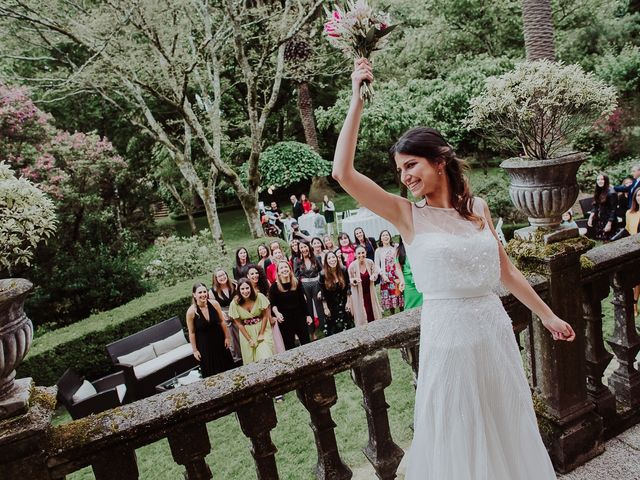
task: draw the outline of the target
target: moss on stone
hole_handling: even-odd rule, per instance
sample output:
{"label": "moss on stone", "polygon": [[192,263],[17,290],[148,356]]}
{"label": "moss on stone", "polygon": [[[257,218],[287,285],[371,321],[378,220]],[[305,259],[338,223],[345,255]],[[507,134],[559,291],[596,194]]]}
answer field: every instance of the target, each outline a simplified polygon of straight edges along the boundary
{"label": "moss on stone", "polygon": [[56,396],[42,388],[35,387],[32,390],[30,397],[30,406],[33,407],[40,406],[40,407],[50,411],[55,410],[57,403]]}
{"label": "moss on stone", "polygon": [[559,433],[559,429],[548,415],[546,405],[543,400],[538,395],[534,394],[532,397],[534,409],[537,419],[538,426],[542,436],[548,439],[554,438]]}
{"label": "moss on stone", "polygon": [[[506,247],[506,252],[516,263],[519,269],[526,274],[545,274],[544,267],[545,260],[554,257],[571,253],[580,253],[590,249],[595,245],[594,241],[582,236],[548,244],[544,242],[544,236],[549,233],[549,230],[543,229],[538,229],[531,240],[514,239],[510,240]],[[584,260],[588,263],[588,258]]]}
{"label": "moss on stone", "polygon": [[593,261],[592,261],[584,255],[581,255],[580,260],[581,271],[590,271],[594,269],[595,265]]}

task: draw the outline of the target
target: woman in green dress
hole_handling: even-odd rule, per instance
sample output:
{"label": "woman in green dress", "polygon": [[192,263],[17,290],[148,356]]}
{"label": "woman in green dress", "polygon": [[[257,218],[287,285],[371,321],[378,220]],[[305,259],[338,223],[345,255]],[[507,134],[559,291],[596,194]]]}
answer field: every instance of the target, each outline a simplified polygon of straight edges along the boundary
{"label": "woman in green dress", "polygon": [[406,310],[422,306],[423,300],[422,293],[418,292],[413,281],[413,276],[402,238],[401,236],[397,250],[397,258],[400,265],[401,265],[404,278],[404,283],[400,283],[400,288],[403,292],[404,296],[404,309]]}
{"label": "woman in green dress", "polygon": [[269,301],[265,295],[255,291],[250,281],[246,278],[241,278],[238,283],[237,293],[229,308],[229,317],[233,319],[240,333],[240,343],[243,365],[268,358],[273,355],[273,337],[269,319]]}

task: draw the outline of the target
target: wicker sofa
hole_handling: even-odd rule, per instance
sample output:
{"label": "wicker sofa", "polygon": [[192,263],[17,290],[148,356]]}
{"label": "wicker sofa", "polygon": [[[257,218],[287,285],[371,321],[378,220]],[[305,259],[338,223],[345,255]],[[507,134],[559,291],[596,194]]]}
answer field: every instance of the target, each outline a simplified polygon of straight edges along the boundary
{"label": "wicker sofa", "polygon": [[79,375],[72,369],[68,369],[57,382],[57,399],[67,410],[73,419],[81,418],[91,414],[98,413],[122,405],[126,393],[122,372],[118,372],[92,382]]}
{"label": "wicker sofa", "polygon": [[147,397],[156,393],[155,387],[171,378],[196,366],[197,362],[193,356],[192,349],[184,334],[183,327],[178,317],[174,317],[110,344],[106,348],[110,358],[114,365],[122,370],[127,390],[125,401],[131,401]]}

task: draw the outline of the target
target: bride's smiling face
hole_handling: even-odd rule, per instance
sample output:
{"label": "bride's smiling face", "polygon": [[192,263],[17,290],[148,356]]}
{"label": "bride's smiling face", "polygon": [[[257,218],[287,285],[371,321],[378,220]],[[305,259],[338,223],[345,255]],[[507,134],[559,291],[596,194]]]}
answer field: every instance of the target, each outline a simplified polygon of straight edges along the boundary
{"label": "bride's smiling face", "polygon": [[[426,158],[400,153],[395,153],[395,159],[396,167],[401,181],[411,192],[414,197],[420,198],[435,191],[440,183],[446,177],[443,168],[445,164],[430,162]],[[443,174],[438,174],[440,170]]]}

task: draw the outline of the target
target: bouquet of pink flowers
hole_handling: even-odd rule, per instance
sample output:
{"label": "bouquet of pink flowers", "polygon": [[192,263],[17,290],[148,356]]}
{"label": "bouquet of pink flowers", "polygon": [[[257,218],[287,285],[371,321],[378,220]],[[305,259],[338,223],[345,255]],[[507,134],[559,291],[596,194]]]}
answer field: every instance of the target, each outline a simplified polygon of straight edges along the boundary
{"label": "bouquet of pink flowers", "polygon": [[[324,30],[331,45],[339,49],[349,58],[355,59],[363,57],[369,59],[373,52],[381,49],[387,41],[386,37],[397,25],[392,25],[389,14],[383,11],[375,12],[368,4],[366,0],[357,0],[354,4],[353,0],[347,2],[347,9],[336,8],[332,11],[325,9],[328,19],[324,26]],[[363,82],[360,91],[360,96],[363,100],[370,101],[374,93],[372,87],[368,82]]]}

